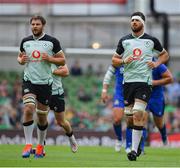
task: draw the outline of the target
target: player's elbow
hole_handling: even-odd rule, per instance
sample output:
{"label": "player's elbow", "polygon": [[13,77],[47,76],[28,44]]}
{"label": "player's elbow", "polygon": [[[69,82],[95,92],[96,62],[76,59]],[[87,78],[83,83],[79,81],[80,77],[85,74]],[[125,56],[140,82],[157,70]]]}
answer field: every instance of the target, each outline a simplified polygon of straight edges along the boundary
{"label": "player's elbow", "polygon": [[66,62],[65,58],[59,58],[59,59],[56,65],[63,66],[67,63]]}
{"label": "player's elbow", "polygon": [[64,77],[65,77],[69,76],[70,72],[69,74],[69,70],[66,69],[65,73],[64,71]]}
{"label": "player's elbow", "polygon": [[118,67],[119,65],[119,61],[118,63],[117,58],[112,58],[112,66],[114,67]]}
{"label": "player's elbow", "polygon": [[168,83],[173,83],[174,81],[174,79],[171,75],[168,80],[170,82]]}
{"label": "player's elbow", "polygon": [[163,58],[163,63],[164,63],[168,62],[169,58],[169,55],[167,51],[165,49],[160,56],[164,57]]}
{"label": "player's elbow", "polygon": [[59,61],[59,65],[64,66],[66,63],[65,58],[61,58]]}
{"label": "player's elbow", "polygon": [[64,57],[62,60],[63,67],[66,63],[66,61]]}

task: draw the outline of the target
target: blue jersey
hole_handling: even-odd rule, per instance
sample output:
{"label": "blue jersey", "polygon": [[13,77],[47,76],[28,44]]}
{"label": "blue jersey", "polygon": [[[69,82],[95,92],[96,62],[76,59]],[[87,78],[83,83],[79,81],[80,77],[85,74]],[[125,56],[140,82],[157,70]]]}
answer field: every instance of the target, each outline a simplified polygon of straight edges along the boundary
{"label": "blue jersey", "polygon": [[[162,86],[154,86],[152,90],[152,93],[146,109],[147,110],[152,112],[153,114],[154,115],[159,117],[163,116],[164,112],[164,108],[165,104],[164,95],[163,90],[164,92],[164,87]],[[162,79],[162,74],[167,71],[167,67],[163,64],[159,65],[156,69],[155,67],[152,72],[153,78],[153,80],[158,80]]]}
{"label": "blue jersey", "polygon": [[[162,79],[162,74],[167,71],[167,67],[163,64],[159,65],[156,69],[155,67],[152,72],[153,78],[153,80],[158,80]],[[165,87],[158,85],[160,86],[153,86],[153,90],[152,91],[150,100],[152,98],[160,98],[164,97],[164,92],[163,94],[164,88]]]}
{"label": "blue jersey", "polygon": [[115,68],[115,73],[114,71],[115,79],[116,79],[115,82],[114,96],[113,101],[113,107],[120,107],[124,108],[124,103],[123,88],[123,73],[124,69],[122,65],[121,67]]}

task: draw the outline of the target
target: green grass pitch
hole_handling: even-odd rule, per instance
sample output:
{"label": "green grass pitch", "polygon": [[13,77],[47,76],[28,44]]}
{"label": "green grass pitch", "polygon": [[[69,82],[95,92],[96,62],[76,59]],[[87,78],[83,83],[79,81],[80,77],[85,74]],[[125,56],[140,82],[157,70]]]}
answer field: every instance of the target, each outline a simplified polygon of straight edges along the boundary
{"label": "green grass pitch", "polygon": [[116,153],[113,147],[90,147],[80,146],[77,153],[71,153],[69,146],[46,146],[46,157],[39,159],[35,159],[32,154],[31,158],[24,159],[21,157],[21,153],[23,146],[21,145],[0,145],[0,167],[180,167],[180,148],[154,148],[146,147],[146,154],[141,156],[135,161],[129,161],[123,148],[120,153]]}

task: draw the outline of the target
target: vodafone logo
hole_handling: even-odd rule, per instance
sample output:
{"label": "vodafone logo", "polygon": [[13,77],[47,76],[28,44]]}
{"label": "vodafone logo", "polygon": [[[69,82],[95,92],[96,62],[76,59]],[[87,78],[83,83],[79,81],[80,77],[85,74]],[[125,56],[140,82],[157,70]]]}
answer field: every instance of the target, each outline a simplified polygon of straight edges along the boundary
{"label": "vodafone logo", "polygon": [[140,60],[140,55],[141,57],[142,51],[138,48],[137,48],[133,50],[133,59],[136,60]]}
{"label": "vodafone logo", "polygon": [[137,48],[133,50],[133,55],[136,56],[140,56],[142,52],[139,48]]}
{"label": "vodafone logo", "polygon": [[34,50],[32,53],[32,57],[38,59],[36,58],[40,58],[40,52],[38,50]]}

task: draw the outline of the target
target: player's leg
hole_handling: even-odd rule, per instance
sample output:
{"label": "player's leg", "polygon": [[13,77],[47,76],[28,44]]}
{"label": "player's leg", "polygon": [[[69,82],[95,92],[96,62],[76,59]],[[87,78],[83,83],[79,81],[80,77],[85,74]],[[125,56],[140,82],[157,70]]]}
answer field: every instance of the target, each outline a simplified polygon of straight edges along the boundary
{"label": "player's leg", "polygon": [[37,107],[36,111],[37,115],[37,134],[38,142],[36,147],[35,158],[40,158],[44,157],[44,144],[47,132],[48,124],[47,117],[49,109],[48,103],[49,105],[49,99],[51,95],[51,85],[39,85],[41,86],[36,86],[36,90],[38,94],[37,99]]}
{"label": "player's leg", "polygon": [[124,109],[120,107],[114,107],[113,110],[113,122],[114,120],[113,126],[115,134],[117,138],[116,142],[115,143],[115,151],[119,152],[121,150],[122,142],[122,130],[121,121],[124,113]]}
{"label": "player's leg", "polygon": [[136,99],[132,110],[133,112],[133,122],[132,139],[132,150],[129,154],[128,152],[128,159],[132,161],[136,160],[136,158],[138,151],[139,145],[142,137],[143,127],[144,122],[143,121],[143,113],[146,107],[146,102],[142,101],[143,100]]}
{"label": "player's leg", "polygon": [[113,99],[113,127],[115,134],[117,138],[115,142],[115,151],[118,152],[121,150],[122,142],[123,144],[122,139],[123,141],[122,136],[122,130],[121,121],[124,114],[124,98],[122,92],[115,87],[115,91]]}
{"label": "player's leg", "polygon": [[151,94],[151,86],[146,83],[135,83],[133,87],[135,87],[134,90],[133,94],[135,99],[134,105],[132,110],[133,112],[133,122],[132,139],[132,151],[127,155],[129,160],[131,161],[135,161],[136,160],[139,144],[141,140],[142,136],[142,134],[144,126],[144,113]]}
{"label": "player's leg", "polygon": [[152,112],[155,124],[159,130],[161,135],[162,141],[165,146],[168,145],[168,140],[167,135],[166,126],[164,122],[164,109],[165,105],[164,100],[163,98],[159,99],[156,99],[158,100],[154,99],[152,100],[152,104],[151,108],[152,110],[151,109]]}
{"label": "player's leg", "polygon": [[22,91],[23,93],[23,102],[24,106],[23,113],[23,126],[25,138],[25,142],[26,144],[22,152],[22,157],[25,158],[30,157],[30,156],[32,149],[32,135],[34,127],[34,124],[33,115],[35,111],[36,101],[36,97],[33,93],[32,95],[33,89],[31,88],[33,88],[32,84],[29,82],[27,82],[23,81]]}
{"label": "player's leg", "polygon": [[165,146],[168,145],[168,140],[167,135],[166,126],[163,120],[163,116],[161,117],[153,116],[154,118],[155,123],[159,130],[161,135],[162,141]]}
{"label": "player's leg", "polygon": [[76,141],[75,137],[73,133],[72,128],[68,120],[65,119],[65,112],[55,112],[55,117],[57,121],[57,124],[63,128],[65,132],[69,139],[69,142],[71,147],[71,151],[75,153],[75,151],[76,153],[78,149],[78,145]]}
{"label": "player's leg", "polygon": [[126,148],[125,146],[126,150],[126,153],[129,153],[131,151],[132,141],[132,136],[133,122],[133,121],[132,106],[128,106],[130,107],[125,107],[126,122],[127,125],[126,130]]}
{"label": "player's leg", "polygon": [[60,95],[55,95],[51,96],[50,107],[50,109],[54,111],[55,117],[58,125],[63,128],[67,136],[68,136],[71,149],[71,151],[75,153],[78,149],[78,145],[76,141],[75,136],[74,136],[72,128],[69,121],[65,119],[65,107],[64,94]]}
{"label": "player's leg", "polygon": [[147,128],[146,130],[148,118],[148,114],[146,111],[144,114],[144,118],[143,116],[144,120],[143,118],[144,122],[144,126],[142,136],[140,143],[140,145],[141,153],[144,154],[145,152],[144,147],[145,149],[145,144],[147,137]]}
{"label": "player's leg", "polygon": [[36,148],[35,157],[36,158],[40,158],[44,157],[44,145],[46,144],[44,144],[46,137],[48,125],[47,117],[48,113],[48,106],[44,105],[39,102],[38,101],[38,105],[36,110],[37,116],[37,140],[38,140]]}

